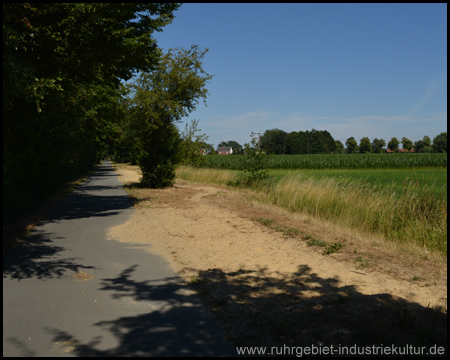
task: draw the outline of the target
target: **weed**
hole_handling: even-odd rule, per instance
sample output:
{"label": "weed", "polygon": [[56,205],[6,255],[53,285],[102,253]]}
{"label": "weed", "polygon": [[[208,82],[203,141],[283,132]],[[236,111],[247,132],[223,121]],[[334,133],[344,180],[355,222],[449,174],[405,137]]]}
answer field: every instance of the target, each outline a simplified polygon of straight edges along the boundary
{"label": "weed", "polygon": [[368,257],[364,256],[361,256],[356,259],[357,267],[361,269],[366,268],[368,267],[370,263],[370,259]]}
{"label": "weed", "polygon": [[309,237],[311,240],[306,243],[310,246],[317,246],[324,247],[330,244],[322,240],[315,238],[313,238],[308,235],[303,238],[306,238],[309,236]]}
{"label": "weed", "polygon": [[292,227],[288,227],[290,228],[284,229],[281,231],[284,234],[282,235],[289,236],[297,236],[301,233],[300,232],[297,228]]}
{"label": "weed", "polygon": [[324,252],[323,251],[323,255],[326,255],[337,252],[339,250],[343,247],[343,244],[341,243],[334,243],[334,244],[326,246],[326,248]]}
{"label": "weed", "polygon": [[339,250],[343,247],[343,243],[337,243],[331,244],[319,239],[311,237],[310,235],[307,235],[301,238],[305,240],[310,239],[307,243],[310,246],[316,246],[325,247],[325,250],[323,251],[323,255],[326,255],[337,252]]}
{"label": "weed", "polygon": [[275,220],[271,219],[263,218],[259,218],[255,219],[255,220],[265,226],[271,226],[274,222],[275,224]]}

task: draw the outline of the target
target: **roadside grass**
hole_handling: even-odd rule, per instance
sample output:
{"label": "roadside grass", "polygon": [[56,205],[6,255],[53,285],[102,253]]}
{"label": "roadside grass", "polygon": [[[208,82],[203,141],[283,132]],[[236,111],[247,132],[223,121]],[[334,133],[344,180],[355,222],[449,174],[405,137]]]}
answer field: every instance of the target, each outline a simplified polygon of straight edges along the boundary
{"label": "roadside grass", "polygon": [[[382,236],[387,241],[404,245],[409,243],[443,255],[447,255],[447,206],[446,187],[441,180],[434,179],[432,184],[424,183],[420,187],[416,180],[399,183],[391,180],[391,184],[386,180],[367,181],[360,178],[362,171],[356,177],[342,176],[329,176],[316,169],[317,177],[303,171],[288,172],[283,176],[275,176],[268,180],[255,185],[251,188],[260,201],[276,205],[294,212],[303,213],[355,229]],[[177,171],[177,175],[182,179],[195,182],[220,184],[239,186],[240,173],[232,170],[206,169],[197,169],[181,166]],[[378,176],[383,173],[378,169]],[[374,172],[369,169],[369,175]],[[435,191],[438,186],[440,191]]]}
{"label": "roadside grass", "polygon": [[187,181],[203,183],[211,183],[221,185],[232,185],[236,183],[239,178],[239,174],[237,171],[227,170],[214,169],[210,168],[205,169],[203,168],[196,168],[188,166],[181,165],[177,167],[176,173],[177,177]]}
{"label": "roadside grass", "polygon": [[304,232],[294,227],[289,227],[278,224],[274,219],[262,218],[255,218],[254,220],[265,226],[282,233],[284,236],[295,237],[299,237],[303,240],[308,240],[307,243],[310,246],[317,246],[324,247],[323,255],[328,255],[336,252],[340,250],[344,246],[341,242],[336,242],[332,244],[316,238],[314,238],[310,235],[299,236]]}
{"label": "roadside grass", "polygon": [[387,188],[401,194],[406,184],[418,192],[430,191],[438,198],[443,196],[447,196],[447,168],[427,167],[429,168],[410,168],[388,169],[325,169],[317,170],[307,169],[295,170],[283,169],[269,170],[269,174],[277,180],[296,173],[300,173],[306,178],[312,177],[319,180],[323,178],[334,178],[338,180],[345,178],[352,180],[358,180],[373,185],[375,189],[380,189]]}

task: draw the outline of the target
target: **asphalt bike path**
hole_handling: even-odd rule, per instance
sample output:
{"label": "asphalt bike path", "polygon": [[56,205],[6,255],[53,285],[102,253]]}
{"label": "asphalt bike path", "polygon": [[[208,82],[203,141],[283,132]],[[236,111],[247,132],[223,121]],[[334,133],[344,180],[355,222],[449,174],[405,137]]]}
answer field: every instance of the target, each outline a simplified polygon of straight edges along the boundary
{"label": "asphalt bike path", "polygon": [[33,230],[26,242],[9,254],[3,265],[3,356],[228,356],[236,356],[236,352],[224,338],[223,332],[196,293],[190,290],[181,278],[177,276],[162,257],[151,253],[146,245],[123,243],[107,237],[108,228],[126,222],[134,213],[133,203],[126,193],[110,163],[105,160],[94,173],[62,202],[42,224]]}

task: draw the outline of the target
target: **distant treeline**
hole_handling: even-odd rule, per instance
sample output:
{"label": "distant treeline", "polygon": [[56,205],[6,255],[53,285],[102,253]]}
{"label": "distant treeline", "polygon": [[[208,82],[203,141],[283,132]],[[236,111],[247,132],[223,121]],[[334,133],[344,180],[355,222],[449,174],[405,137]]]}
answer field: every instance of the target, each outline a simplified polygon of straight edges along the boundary
{"label": "distant treeline", "polygon": [[[358,144],[357,140],[353,137],[348,138],[344,145],[340,140],[335,141],[331,134],[325,130],[298,131],[288,132],[278,129],[267,130],[260,136],[259,143],[261,150],[268,154],[282,155],[295,154],[316,154],[347,153],[381,153],[390,150],[395,153],[400,149],[400,145],[408,152],[422,152],[426,153],[433,152],[438,153],[447,152],[447,133],[444,132],[434,137],[433,142],[429,136],[424,136],[423,139],[414,142],[405,137],[399,140],[393,136],[387,143],[384,139],[375,139],[371,142],[368,137],[363,137]],[[235,141],[230,141],[226,142],[221,142],[218,147],[229,146],[233,147],[233,154],[239,155],[243,153],[241,145]]]}

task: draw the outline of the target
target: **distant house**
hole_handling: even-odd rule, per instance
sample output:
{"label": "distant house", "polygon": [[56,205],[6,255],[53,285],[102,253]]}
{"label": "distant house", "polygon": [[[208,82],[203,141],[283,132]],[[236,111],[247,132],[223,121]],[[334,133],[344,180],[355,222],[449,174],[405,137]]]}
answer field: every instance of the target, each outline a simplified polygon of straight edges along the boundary
{"label": "distant house", "polygon": [[232,147],[218,147],[217,152],[218,155],[229,155],[233,153]]}
{"label": "distant house", "polygon": [[[415,151],[413,147],[410,151],[405,151],[405,149],[397,149],[397,152],[400,153],[410,152],[412,153],[416,152]],[[393,151],[388,148],[386,148],[386,152],[389,153],[394,153],[394,151]]]}

